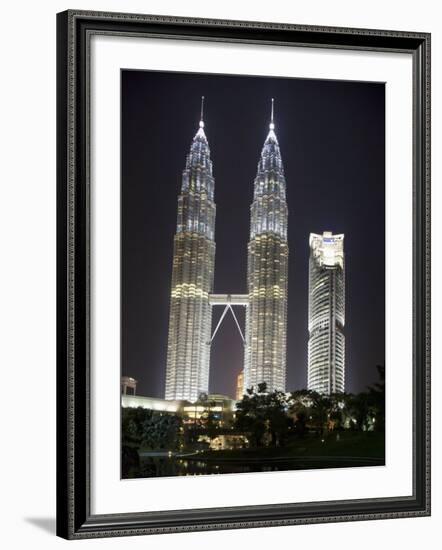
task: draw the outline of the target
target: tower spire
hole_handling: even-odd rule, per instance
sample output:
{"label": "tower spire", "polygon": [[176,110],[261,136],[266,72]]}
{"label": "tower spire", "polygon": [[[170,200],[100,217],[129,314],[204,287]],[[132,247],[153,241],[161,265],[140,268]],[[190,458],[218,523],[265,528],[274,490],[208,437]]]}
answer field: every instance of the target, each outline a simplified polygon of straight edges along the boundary
{"label": "tower spire", "polygon": [[274,122],[274,98],[271,98],[271,117],[269,127],[270,130],[274,130],[275,127]]}
{"label": "tower spire", "polygon": [[200,119],[199,126],[200,128],[204,128],[204,118],[203,120],[204,112],[204,96],[201,96],[201,106]]}

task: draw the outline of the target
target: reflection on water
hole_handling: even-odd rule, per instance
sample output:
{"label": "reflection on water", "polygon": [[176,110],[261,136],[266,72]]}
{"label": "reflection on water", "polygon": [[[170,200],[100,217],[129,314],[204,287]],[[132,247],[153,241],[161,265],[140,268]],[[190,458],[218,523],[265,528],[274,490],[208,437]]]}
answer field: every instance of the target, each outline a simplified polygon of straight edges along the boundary
{"label": "reflection on water", "polygon": [[138,471],[133,471],[133,477],[152,477],[175,476],[202,475],[224,473],[237,473],[255,471],[261,471],[261,468],[252,471],[247,465],[239,464],[216,464],[199,460],[190,460],[171,457],[152,457],[140,456],[140,466]]}
{"label": "reflection on water", "polygon": [[384,465],[384,460],[380,459],[348,457],[310,457],[291,459],[275,459],[252,462],[246,462],[227,460],[216,461],[164,456],[145,456],[141,455],[139,467],[133,468],[129,477],[140,478],[217,474],[234,473],[262,472],[322,468],[373,466]]}

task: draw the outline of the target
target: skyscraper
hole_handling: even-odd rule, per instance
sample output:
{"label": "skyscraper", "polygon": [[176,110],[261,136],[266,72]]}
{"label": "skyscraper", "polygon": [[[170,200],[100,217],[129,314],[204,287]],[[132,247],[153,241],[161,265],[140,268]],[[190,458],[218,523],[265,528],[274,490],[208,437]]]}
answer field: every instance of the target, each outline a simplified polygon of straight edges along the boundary
{"label": "skyscraper", "polygon": [[209,296],[213,288],[215,253],[214,231],[215,227],[214,181],[209,146],[204,129],[202,97],[200,122],[198,131],[193,139],[182,176],[181,192],[178,198],[177,226],[174,241],[174,246],[168,341],[165,399],[196,401],[201,393],[208,393],[211,319],[211,307],[209,303]]}
{"label": "skyscraper", "polygon": [[237,375],[235,399],[238,401],[242,400],[242,399],[244,395],[244,372],[242,369],[241,372]]}
{"label": "skyscraper", "polygon": [[334,235],[330,232],[324,232],[323,235],[310,234],[309,285],[309,311],[308,372],[308,389],[327,395],[337,392],[343,392],[345,388],[345,338],[344,334],[345,318],[345,276],[344,253],[344,234]]}
{"label": "skyscraper", "polygon": [[286,184],[279,145],[274,129],[273,110],[273,98],[272,101],[271,121],[258,164],[257,173],[254,183],[254,196],[251,208],[250,240],[248,247],[248,296],[249,300],[246,317],[246,334],[244,380],[244,388],[256,387],[259,383],[266,382],[268,391],[278,390],[285,391],[286,373],[287,292],[288,262]]}

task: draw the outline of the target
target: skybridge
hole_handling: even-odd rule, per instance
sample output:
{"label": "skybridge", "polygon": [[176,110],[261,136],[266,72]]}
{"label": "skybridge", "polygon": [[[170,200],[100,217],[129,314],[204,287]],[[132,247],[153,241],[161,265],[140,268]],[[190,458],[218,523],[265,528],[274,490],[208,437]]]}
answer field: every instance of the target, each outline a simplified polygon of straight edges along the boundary
{"label": "skybridge", "polygon": [[240,306],[247,307],[249,303],[249,299],[247,294],[209,294],[209,302],[210,306],[225,306],[222,314],[211,337],[209,344],[211,345],[226,315],[229,311],[232,315],[243,343],[245,346],[245,337],[233,308],[235,306]]}

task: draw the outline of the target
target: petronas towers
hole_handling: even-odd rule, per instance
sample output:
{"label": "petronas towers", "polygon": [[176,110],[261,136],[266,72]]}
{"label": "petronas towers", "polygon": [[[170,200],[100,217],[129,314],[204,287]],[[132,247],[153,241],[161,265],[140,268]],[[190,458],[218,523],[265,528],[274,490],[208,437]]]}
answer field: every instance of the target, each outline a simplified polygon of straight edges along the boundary
{"label": "petronas towers", "polygon": [[266,382],[268,391],[279,390],[285,392],[286,367],[287,298],[288,270],[287,219],[286,185],[279,145],[274,129],[272,99],[272,115],[268,134],[261,153],[254,185],[254,196],[251,208],[250,238],[248,248],[248,293],[249,301],[246,317],[246,335],[244,381],[244,388],[256,387],[259,383]]}
{"label": "petronas towers", "polygon": [[214,238],[215,224],[214,182],[209,145],[205,134],[201,108],[201,119],[183,170],[181,192],[178,198],[177,225],[174,244],[167,358],[166,385],[165,398],[193,401],[197,400],[200,394],[208,392],[211,322],[211,306],[208,300],[213,288],[215,253],[215,242]]}
{"label": "petronas towers", "polygon": [[215,255],[215,224],[214,181],[208,141],[204,131],[203,112],[186,161],[178,203],[177,227],[174,242],[166,379],[166,399],[196,401],[201,395],[208,393],[211,335],[211,306],[222,304],[231,309],[234,304],[246,306],[246,329],[244,339],[244,388],[251,388],[265,381],[268,391],[277,390],[285,391],[286,365],[287,290],[288,260],[286,184],[280,150],[275,131],[272,99],[272,112],[269,130],[259,159],[251,210],[250,238],[248,248],[248,295],[213,295]]}

